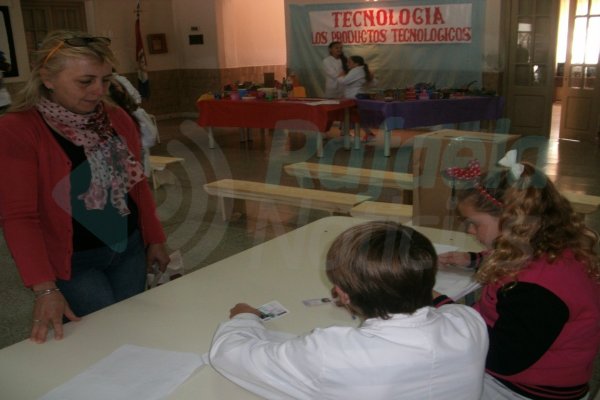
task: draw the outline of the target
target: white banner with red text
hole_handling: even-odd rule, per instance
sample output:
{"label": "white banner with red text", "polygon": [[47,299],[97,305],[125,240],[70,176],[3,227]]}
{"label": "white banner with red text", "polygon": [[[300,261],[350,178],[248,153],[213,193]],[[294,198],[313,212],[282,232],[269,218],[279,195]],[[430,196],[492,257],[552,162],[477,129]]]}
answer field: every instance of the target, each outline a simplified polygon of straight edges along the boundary
{"label": "white banner with red text", "polygon": [[484,60],[483,41],[487,21],[494,19],[486,16],[486,0],[394,0],[364,3],[294,4],[289,0],[286,24],[288,69],[295,74],[306,89],[309,96],[322,96],[325,78],[323,61],[328,55],[328,45],[335,40],[343,43],[343,52],[348,57],[355,55],[362,56],[376,79],[377,89],[402,88],[410,87],[422,82],[432,84],[439,88],[461,88],[475,81],[472,87],[481,87]]}
{"label": "white banner with red text", "polygon": [[334,40],[349,45],[384,44],[423,44],[446,43],[470,43],[472,35],[471,18],[471,4],[444,4],[436,5],[366,8],[347,10],[341,9],[309,12],[312,45],[327,45]]}

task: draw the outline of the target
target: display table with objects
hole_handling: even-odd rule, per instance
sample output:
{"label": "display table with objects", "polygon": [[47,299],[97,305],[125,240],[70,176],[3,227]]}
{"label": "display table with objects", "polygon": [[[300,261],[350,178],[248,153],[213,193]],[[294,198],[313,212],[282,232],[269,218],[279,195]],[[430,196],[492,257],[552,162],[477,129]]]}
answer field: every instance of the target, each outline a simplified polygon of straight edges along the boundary
{"label": "display table with objects", "polygon": [[391,101],[362,99],[356,99],[361,126],[380,128],[384,129],[384,155],[388,157],[390,152],[391,130],[396,129],[404,129],[431,126],[442,124],[456,124],[473,121],[494,120],[501,118],[504,105],[504,98],[499,96],[466,96],[448,99]]}
{"label": "display table with objects", "polygon": [[215,148],[216,144],[213,135],[213,127],[230,127],[272,129],[281,129],[316,132],[317,141],[316,146],[317,156],[322,157],[322,133],[326,132],[334,121],[344,121],[345,148],[350,148],[350,141],[348,133],[350,121],[350,110],[356,106],[355,100],[336,100],[301,98],[290,98],[278,100],[253,99],[246,100],[201,100],[196,103],[199,114],[198,123],[201,127],[207,128],[210,148]]}

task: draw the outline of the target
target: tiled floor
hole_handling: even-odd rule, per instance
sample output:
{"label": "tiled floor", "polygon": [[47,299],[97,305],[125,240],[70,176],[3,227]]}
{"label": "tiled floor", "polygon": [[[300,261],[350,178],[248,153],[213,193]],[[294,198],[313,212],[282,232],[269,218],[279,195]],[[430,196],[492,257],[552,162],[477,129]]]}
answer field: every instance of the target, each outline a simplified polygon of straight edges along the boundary
{"label": "tiled floor", "polygon": [[[301,133],[292,133],[288,136],[265,134],[256,130],[252,132],[253,141],[241,142],[238,129],[218,129],[214,132],[219,148],[209,149],[206,134],[192,120],[173,119],[159,122],[161,141],[153,150],[153,154],[183,157],[186,162],[170,166],[159,179],[168,182],[155,191],[159,214],[169,238],[168,247],[182,251],[186,268],[191,269],[199,268],[326,215],[322,212],[279,206],[274,210],[263,205],[250,202],[245,209],[242,204],[236,204],[236,210],[231,221],[223,222],[218,212],[216,199],[208,197],[201,186],[206,182],[227,177],[297,186],[298,182],[283,172],[282,166],[288,163],[315,159],[312,140]],[[529,156],[531,160],[541,165],[561,189],[600,195],[600,148],[597,143],[583,143],[559,140],[555,134],[548,140],[544,140]],[[31,311],[31,293],[22,287],[4,241],[0,239],[0,348],[28,337]],[[395,132],[392,142],[392,157],[383,158],[383,142],[380,137],[360,150],[346,151],[341,148],[341,142],[336,136],[326,141],[326,162],[383,169],[393,169],[406,155],[406,150],[401,150],[418,131]],[[398,199],[398,191],[386,189],[381,192],[380,199],[394,201]],[[587,222],[596,230],[600,230],[600,212],[587,217]],[[366,189],[359,187],[345,187],[338,190],[357,192]]]}

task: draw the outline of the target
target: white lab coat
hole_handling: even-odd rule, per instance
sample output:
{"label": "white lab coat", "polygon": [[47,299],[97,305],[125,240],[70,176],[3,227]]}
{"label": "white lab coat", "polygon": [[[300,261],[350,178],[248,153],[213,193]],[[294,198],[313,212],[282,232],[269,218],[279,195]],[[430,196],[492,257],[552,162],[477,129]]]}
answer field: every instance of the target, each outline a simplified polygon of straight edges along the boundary
{"label": "white lab coat", "polygon": [[338,85],[338,77],[343,71],[342,63],[341,59],[337,59],[330,55],[323,60],[323,68],[326,79],[325,80],[325,89],[324,98],[341,98],[343,95],[343,93]]}
{"label": "white lab coat", "polygon": [[214,337],[210,353],[210,364],[220,373],[237,384],[258,395],[268,399],[367,399],[462,400],[479,399],[482,389],[484,366],[488,345],[488,337],[485,324],[477,312],[469,307],[453,304],[436,309],[431,307],[421,308],[412,315],[397,314],[388,320],[368,319],[359,327],[333,327],[315,330],[302,336],[295,336],[266,329],[255,314],[241,314],[220,325]]}
{"label": "white lab coat", "polygon": [[343,91],[343,98],[355,98],[358,93],[360,93],[362,89],[366,82],[366,74],[364,66],[357,66],[349,70],[347,74],[338,78],[338,83],[340,87]]}

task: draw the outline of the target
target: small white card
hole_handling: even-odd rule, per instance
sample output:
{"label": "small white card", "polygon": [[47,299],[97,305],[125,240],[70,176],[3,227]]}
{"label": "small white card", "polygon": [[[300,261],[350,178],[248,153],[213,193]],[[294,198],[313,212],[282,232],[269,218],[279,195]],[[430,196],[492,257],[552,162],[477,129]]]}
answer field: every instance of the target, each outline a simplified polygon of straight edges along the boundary
{"label": "small white card", "polygon": [[310,307],[322,305],[326,304],[330,304],[332,303],[332,299],[325,297],[323,298],[306,299],[302,301],[305,306]]}
{"label": "small white card", "polygon": [[281,305],[278,301],[274,300],[263,305],[257,308],[261,312],[260,320],[266,321],[279,318],[285,315],[290,312],[286,308]]}

